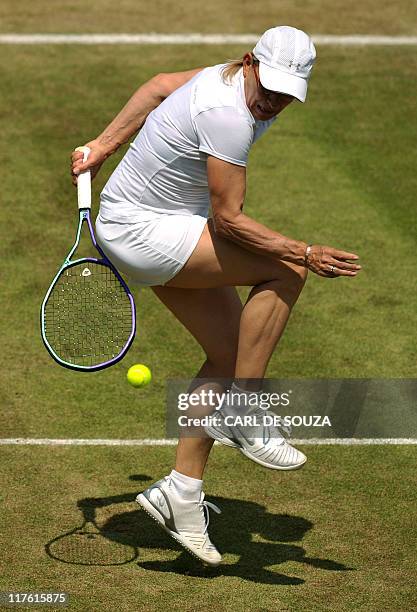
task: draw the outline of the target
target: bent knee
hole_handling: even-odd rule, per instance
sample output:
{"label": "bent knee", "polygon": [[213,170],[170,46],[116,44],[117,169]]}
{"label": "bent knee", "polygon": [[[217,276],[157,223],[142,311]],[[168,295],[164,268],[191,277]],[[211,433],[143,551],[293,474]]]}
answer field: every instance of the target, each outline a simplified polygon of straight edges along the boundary
{"label": "bent knee", "polygon": [[282,286],[288,294],[292,295],[296,300],[301,292],[305,284],[307,278],[308,272],[307,268],[300,266],[295,266],[293,265],[289,268],[290,272],[285,278],[284,277]]}
{"label": "bent knee", "polygon": [[284,268],[279,269],[275,282],[283,288],[299,293],[303,288],[307,279],[308,271],[305,267],[290,263],[286,263]]}
{"label": "bent knee", "polygon": [[270,293],[278,295],[285,299],[285,295],[292,303],[296,301],[304,286],[308,275],[308,270],[304,267],[293,264],[286,264],[285,266],[280,268],[276,278],[271,280],[266,281],[254,286],[251,293],[258,293],[265,290]]}

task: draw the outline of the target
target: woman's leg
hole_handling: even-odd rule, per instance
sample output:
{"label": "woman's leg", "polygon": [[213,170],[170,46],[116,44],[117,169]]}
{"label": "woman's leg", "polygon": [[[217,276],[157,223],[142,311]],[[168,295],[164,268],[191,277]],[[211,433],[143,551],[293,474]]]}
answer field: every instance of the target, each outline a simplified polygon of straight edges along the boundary
{"label": "woman's leg", "polygon": [[[218,386],[217,378],[237,378],[250,389],[254,378],[262,378],[273,350],[283,331],[292,307],[301,291],[306,275],[305,269],[282,262],[276,263],[264,257],[253,254],[217,236],[210,221],[204,231],[194,252],[180,273],[163,287],[153,287],[154,292],[195,337],[208,357],[197,375],[205,379],[203,386]],[[137,496],[138,503],[178,541],[201,559],[213,565],[220,563],[221,556],[209,539],[201,501],[201,479],[212,444],[212,439],[181,437],[177,448],[176,469],[169,477],[157,482]],[[238,446],[245,455],[264,466],[276,469],[295,469],[305,462],[305,456],[285,442],[268,440],[262,435],[237,443],[233,432],[231,436],[221,427],[209,434],[227,445]],[[235,288],[236,285],[251,285],[253,288],[243,309]],[[267,444],[267,459],[264,451]]]}
{"label": "woman's leg", "polygon": [[[155,294],[164,303],[195,338],[202,348],[206,355],[206,359],[196,377],[208,381],[202,386],[194,385],[193,392],[196,393],[203,388],[222,394],[224,388],[216,379],[233,379],[235,370],[239,332],[239,326],[242,310],[242,304],[234,287],[226,287],[207,289],[182,289],[158,286],[153,288]],[[212,438],[202,437],[182,437],[179,442],[177,449],[175,470],[193,478],[202,479],[204,468],[213,443]]]}
{"label": "woman's leg", "polygon": [[[306,276],[304,269],[281,262],[275,263],[268,259],[251,253],[217,237],[210,222],[205,229],[194,252],[180,273],[163,287],[153,287],[154,292],[195,337],[206,353],[206,360],[198,374],[205,383],[195,381],[196,391],[203,386],[218,390],[219,378],[239,378],[250,390],[253,379],[263,377],[271,354],[282,333],[292,307],[298,296]],[[162,479],[137,496],[137,502],[180,543],[203,560],[215,566],[220,562],[221,556],[208,538],[206,521],[201,503],[201,479],[213,441],[204,437],[181,437],[177,449],[176,466],[169,478]],[[247,456],[261,465],[275,469],[295,469],[305,462],[304,455],[283,441],[258,436],[237,442],[233,432],[231,436],[220,424],[215,431],[209,431],[210,436],[228,445],[237,446]],[[243,310],[235,285],[252,285],[253,288]]]}
{"label": "woman's leg", "polygon": [[253,288],[243,309],[239,325],[239,333],[238,350],[234,375],[243,387],[256,389],[265,374],[268,363],[273,351],[283,332],[291,311],[303,287],[307,274],[307,269],[285,262],[276,262],[269,258],[248,251],[231,242],[216,235],[210,219],[196,248],[184,268],[165,286],[174,288],[219,287],[226,285],[249,285]]}
{"label": "woman's leg", "polygon": [[[207,355],[207,360],[196,378],[237,378],[243,388],[256,390],[264,376],[270,357],[284,329],[292,308],[303,286],[306,276],[306,269],[283,262],[276,262],[245,250],[231,242],[217,237],[210,220],[195,250],[183,269],[165,287],[154,287],[154,292],[195,337]],[[204,438],[181,438],[177,452],[177,471],[192,477],[201,479],[212,442]],[[235,289],[227,285],[254,285],[243,309]]]}

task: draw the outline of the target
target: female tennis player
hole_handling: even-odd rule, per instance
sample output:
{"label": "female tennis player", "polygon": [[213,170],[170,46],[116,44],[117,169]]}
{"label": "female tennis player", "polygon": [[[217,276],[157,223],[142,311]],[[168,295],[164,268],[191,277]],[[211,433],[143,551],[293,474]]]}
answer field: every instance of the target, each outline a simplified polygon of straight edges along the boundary
{"label": "female tennis player", "polygon": [[[289,238],[243,214],[246,185],[246,168],[250,147],[273,123],[279,114],[295,100],[305,102],[308,82],[316,54],[310,36],[292,27],[282,26],[265,31],[253,50],[237,61],[179,73],[157,75],[141,87],[101,135],[87,145],[92,151],[86,164],[78,151],[72,154],[73,177],[90,168],[94,177],[105,159],[142,128],[102,191],[100,211],[96,223],[97,239],[114,266],[142,286],[149,286],[197,340],[207,356],[196,377],[208,380],[232,378],[232,391],[247,394],[258,391],[269,361],[307,277],[307,269],[325,278],[354,277],[360,269],[357,254]],[[181,437],[177,448],[175,469],[138,496],[137,501],[165,529],[189,551],[207,564],[218,565],[222,557],[208,537],[208,504],[202,492],[202,475],[214,439],[240,450],[248,458],[268,468],[288,470],[302,467],[307,457],[290,445],[277,428],[253,427],[242,433],[227,424],[238,409],[232,405],[220,410],[216,424],[206,430],[211,437]],[[243,306],[235,286],[252,286],[249,297]],[[270,193],[271,205],[279,208]]]}

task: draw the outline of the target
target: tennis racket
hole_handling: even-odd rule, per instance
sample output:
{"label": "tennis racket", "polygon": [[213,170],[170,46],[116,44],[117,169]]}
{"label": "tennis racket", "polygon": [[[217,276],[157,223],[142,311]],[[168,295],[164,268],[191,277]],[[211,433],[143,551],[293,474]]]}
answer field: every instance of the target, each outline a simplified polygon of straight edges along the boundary
{"label": "tennis racket", "polygon": [[[125,355],[134,339],[136,327],[135,307],[133,297],[128,287],[114,266],[107,258],[97,243],[90,218],[91,200],[91,173],[88,171],[79,175],[77,184],[79,216],[78,227],[75,242],[49,287],[41,307],[41,332],[43,341],[50,354],[57,363],[67,368],[80,371],[97,371],[108,367],[120,361]],[[72,259],[79,244],[84,221],[87,223],[92,243],[100,257],[87,257],[79,259]],[[86,147],[78,147],[84,154],[83,162],[87,160],[90,150]]]}

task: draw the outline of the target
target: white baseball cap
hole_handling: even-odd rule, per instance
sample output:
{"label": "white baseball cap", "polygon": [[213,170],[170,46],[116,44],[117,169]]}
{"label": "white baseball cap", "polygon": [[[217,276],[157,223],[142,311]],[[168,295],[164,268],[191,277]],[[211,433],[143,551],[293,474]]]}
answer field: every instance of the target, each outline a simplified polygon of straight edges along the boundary
{"label": "white baseball cap", "polygon": [[316,51],[312,40],[305,32],[289,26],[279,26],[268,30],[263,34],[253,50],[253,53],[260,63],[259,68],[259,75],[262,85],[267,89],[293,96],[302,102],[306,99],[308,82],[316,56]]}

